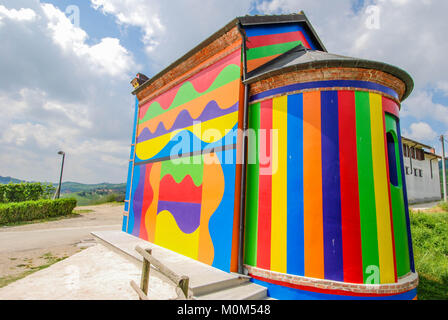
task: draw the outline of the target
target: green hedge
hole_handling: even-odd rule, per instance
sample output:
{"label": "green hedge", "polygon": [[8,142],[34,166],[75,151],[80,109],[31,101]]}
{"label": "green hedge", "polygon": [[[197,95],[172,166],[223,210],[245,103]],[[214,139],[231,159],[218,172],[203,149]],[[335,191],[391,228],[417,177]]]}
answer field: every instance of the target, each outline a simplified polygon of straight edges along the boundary
{"label": "green hedge", "polygon": [[43,184],[38,182],[36,183],[19,183],[15,184],[11,183],[7,184],[0,184],[0,203],[9,203],[29,201],[35,201],[41,199],[49,199],[54,193],[56,189],[55,187],[49,184]]}
{"label": "green hedge", "polygon": [[46,199],[45,200],[29,201],[14,203],[0,204],[0,225],[10,223],[25,221],[29,221],[67,215],[71,214],[77,203],[76,199],[67,199],[63,198],[63,199],[50,200]]}

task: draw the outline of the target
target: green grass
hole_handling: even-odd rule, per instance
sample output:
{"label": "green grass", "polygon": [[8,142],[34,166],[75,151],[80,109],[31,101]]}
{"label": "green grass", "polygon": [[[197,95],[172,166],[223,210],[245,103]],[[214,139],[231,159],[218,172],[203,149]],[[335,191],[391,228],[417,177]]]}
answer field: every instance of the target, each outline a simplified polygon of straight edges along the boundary
{"label": "green grass", "polygon": [[415,265],[417,271],[419,275],[418,299],[423,300],[448,300],[448,210],[445,210],[447,203],[441,205],[437,208],[428,212],[419,211],[410,213]]}
{"label": "green grass", "polygon": [[116,202],[117,199],[124,200],[124,194],[118,193],[101,194],[96,192],[89,192],[91,193],[83,192],[79,192],[77,193],[62,194],[61,197],[66,198],[76,198],[78,206],[85,206],[102,204],[107,203]]}

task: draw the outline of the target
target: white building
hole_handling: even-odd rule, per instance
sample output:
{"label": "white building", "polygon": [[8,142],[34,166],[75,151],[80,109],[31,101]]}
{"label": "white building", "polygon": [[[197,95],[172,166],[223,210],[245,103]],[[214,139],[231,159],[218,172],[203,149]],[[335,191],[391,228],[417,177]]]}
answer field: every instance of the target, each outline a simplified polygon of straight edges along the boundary
{"label": "white building", "polygon": [[440,156],[436,155],[434,149],[431,147],[408,138],[402,137],[404,164],[404,169],[406,176],[406,182],[408,201],[410,204],[415,203],[441,200],[441,190],[439,170],[439,163]]}

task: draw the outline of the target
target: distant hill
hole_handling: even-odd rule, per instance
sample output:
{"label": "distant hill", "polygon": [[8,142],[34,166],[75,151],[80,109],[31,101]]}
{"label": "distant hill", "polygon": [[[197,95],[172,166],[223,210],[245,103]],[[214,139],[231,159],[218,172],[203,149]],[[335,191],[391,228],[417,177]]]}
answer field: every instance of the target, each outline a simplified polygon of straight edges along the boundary
{"label": "distant hill", "polygon": [[[113,184],[105,182],[97,184],[86,184],[74,182],[63,182],[62,184],[61,193],[69,193],[86,192],[99,191],[97,190],[104,191],[105,193],[114,192],[125,192],[126,187],[126,183],[118,184]],[[22,180],[10,177],[4,177],[0,176],[0,184],[16,183],[27,182],[27,181]],[[58,183],[51,183],[56,187],[58,186]]]}
{"label": "distant hill", "polygon": [[0,184],[17,183],[24,182],[26,181],[24,181],[10,177],[4,177],[0,176]]}
{"label": "distant hill", "polygon": [[[93,184],[85,184],[73,182],[63,182],[61,190],[62,193],[69,193],[88,192],[100,190],[108,191],[113,192],[125,192],[126,188],[126,183],[118,184],[114,184],[103,182],[105,183]],[[57,187],[58,183],[52,184]]]}

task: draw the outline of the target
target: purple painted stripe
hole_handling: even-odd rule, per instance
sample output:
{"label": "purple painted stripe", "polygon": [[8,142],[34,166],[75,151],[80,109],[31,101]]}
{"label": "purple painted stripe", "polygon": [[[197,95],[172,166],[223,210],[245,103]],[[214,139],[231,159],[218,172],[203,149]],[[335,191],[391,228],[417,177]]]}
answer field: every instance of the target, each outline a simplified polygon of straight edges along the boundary
{"label": "purple painted stripe", "polygon": [[194,232],[199,226],[200,222],[201,203],[172,202],[174,201],[158,201],[158,214],[165,210],[169,211],[172,215],[181,231],[187,234]]}
{"label": "purple painted stripe", "polygon": [[188,110],[182,110],[178,115],[172,127],[167,130],[162,122],[160,122],[156,130],[152,133],[149,129],[145,127],[140,134],[137,139],[137,143],[143,142],[179,129],[184,128],[191,126],[195,122],[203,122],[234,112],[238,110],[238,102],[233,105],[229,108],[225,109],[220,108],[216,101],[212,100],[213,101],[208,102],[203,111],[199,117],[195,119],[192,118]]}
{"label": "purple painted stripe", "polygon": [[324,254],[324,273],[325,279],[340,281],[344,281],[343,274],[342,235],[341,217],[340,182],[339,143],[338,112],[338,95],[337,91],[321,91],[321,115],[322,119],[321,123],[322,137],[322,179],[323,213]]}
{"label": "purple painted stripe", "polygon": [[133,211],[134,217],[133,221],[132,235],[137,236],[138,238],[140,231],[140,226],[142,213],[143,203],[144,189],[145,183],[146,165],[142,165],[144,166],[140,166],[138,184],[133,197]]}
{"label": "purple painted stripe", "polygon": [[379,84],[371,82],[366,81],[352,80],[327,80],[323,81],[319,81],[303,83],[299,83],[285,86],[273,89],[256,94],[250,97],[250,101],[254,101],[260,99],[274,95],[293,91],[309,89],[318,88],[345,87],[350,88],[354,88],[369,89],[379,91],[398,99],[398,94],[393,90],[389,88]]}

